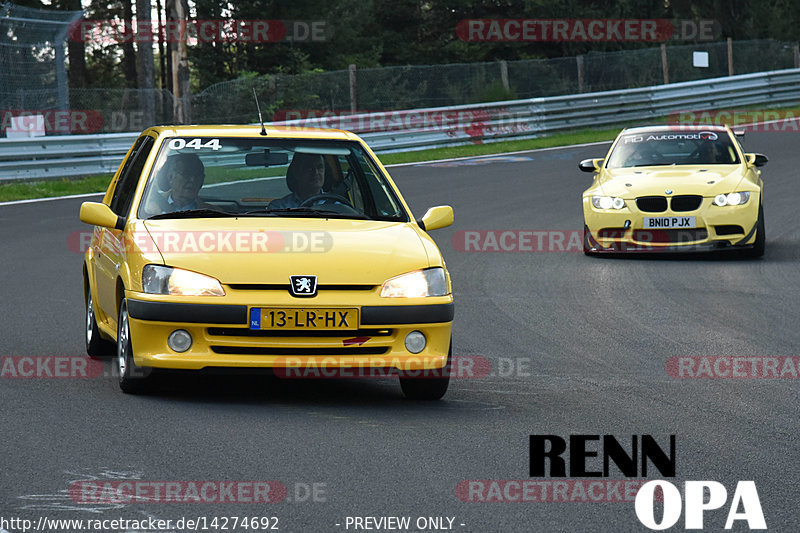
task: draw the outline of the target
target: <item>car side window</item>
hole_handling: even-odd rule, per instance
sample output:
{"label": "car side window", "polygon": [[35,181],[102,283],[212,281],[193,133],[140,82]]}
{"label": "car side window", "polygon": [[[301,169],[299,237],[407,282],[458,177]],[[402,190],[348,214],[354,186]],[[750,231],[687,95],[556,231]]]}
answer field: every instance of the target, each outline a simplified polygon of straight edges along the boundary
{"label": "car side window", "polygon": [[372,195],[375,200],[376,216],[381,217],[397,218],[403,216],[403,212],[395,195],[385,180],[381,179],[378,169],[373,167],[373,164],[365,158],[364,154],[357,154],[357,161],[360,166]]}
{"label": "car side window", "polygon": [[133,198],[133,194],[139,181],[140,175],[146,160],[152,148],[155,141],[152,137],[144,136],[137,143],[128,161],[122,171],[109,206],[113,212],[119,216],[126,216],[130,208]]}
{"label": "car side window", "polygon": [[144,141],[145,137],[138,137],[131,150],[130,155],[124,162],[123,166],[118,175],[119,176],[112,195],[110,206],[114,206],[118,201],[119,194],[122,189],[120,185],[124,176],[126,176],[131,165],[141,145]]}

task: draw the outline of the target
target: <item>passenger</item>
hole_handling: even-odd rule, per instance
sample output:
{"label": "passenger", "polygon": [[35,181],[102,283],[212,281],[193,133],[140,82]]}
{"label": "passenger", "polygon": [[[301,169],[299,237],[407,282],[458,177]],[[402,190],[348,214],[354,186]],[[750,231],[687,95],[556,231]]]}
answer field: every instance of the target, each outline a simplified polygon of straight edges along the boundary
{"label": "passenger", "polygon": [[272,201],[269,205],[269,209],[282,209],[298,207],[308,198],[324,193],[323,186],[325,178],[325,162],[323,156],[318,154],[296,153],[293,158],[287,170],[286,183],[291,193],[279,199]]}

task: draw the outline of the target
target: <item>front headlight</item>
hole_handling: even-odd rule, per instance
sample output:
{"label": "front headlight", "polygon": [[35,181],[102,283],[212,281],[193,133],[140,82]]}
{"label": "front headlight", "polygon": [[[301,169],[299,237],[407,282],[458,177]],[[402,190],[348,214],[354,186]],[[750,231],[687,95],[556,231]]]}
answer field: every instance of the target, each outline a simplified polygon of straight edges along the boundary
{"label": "front headlight", "polygon": [[600,209],[613,209],[617,210],[625,208],[625,200],[619,197],[599,196],[592,196],[592,204],[595,208]]}
{"label": "front headlight", "polygon": [[381,291],[381,297],[396,297],[411,298],[420,297],[443,296],[447,295],[447,285],[445,273],[443,268],[437,267],[433,268],[412,272],[395,277],[388,280],[383,284]]}
{"label": "front headlight", "polygon": [[190,296],[224,296],[225,292],[218,280],[212,277],[186,270],[158,265],[146,265],[143,270],[142,277],[143,292],[151,294],[156,294]]}
{"label": "front headlight", "polygon": [[743,205],[748,201],[750,196],[750,192],[733,192],[735,193],[721,194],[717,195],[713,201],[714,205],[720,206],[733,205]]}

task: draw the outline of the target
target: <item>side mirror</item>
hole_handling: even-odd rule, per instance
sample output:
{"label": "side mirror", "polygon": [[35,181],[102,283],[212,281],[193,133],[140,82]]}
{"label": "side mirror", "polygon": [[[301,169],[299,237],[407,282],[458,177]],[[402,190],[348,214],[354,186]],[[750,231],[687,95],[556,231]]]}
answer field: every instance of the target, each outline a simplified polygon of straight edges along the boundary
{"label": "side mirror", "polygon": [[768,162],[768,158],[764,155],[759,153],[746,153],[745,156],[748,164],[758,167],[764,166]]}
{"label": "side mirror", "polygon": [[85,223],[96,226],[122,230],[125,224],[125,218],[120,217],[111,211],[110,207],[102,203],[92,202],[85,202],[81,204],[80,213],[80,220]]}
{"label": "side mirror", "polygon": [[604,160],[605,159],[599,158],[593,159],[587,159],[580,162],[578,166],[581,171],[586,172],[598,172]]}
{"label": "side mirror", "polygon": [[437,206],[429,209],[422,218],[417,220],[418,225],[425,231],[429,231],[446,227],[451,225],[454,220],[454,213],[451,206]]}

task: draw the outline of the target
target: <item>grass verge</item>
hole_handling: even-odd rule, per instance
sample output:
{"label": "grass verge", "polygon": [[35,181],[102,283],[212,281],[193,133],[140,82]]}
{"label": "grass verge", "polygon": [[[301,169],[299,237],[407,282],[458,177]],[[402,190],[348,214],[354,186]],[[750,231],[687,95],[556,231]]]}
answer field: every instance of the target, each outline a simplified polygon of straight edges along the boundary
{"label": "grass verge", "polygon": [[82,177],[71,179],[64,179],[6,183],[0,185],[0,202],[71,195],[88,193],[103,192],[107,189],[113,174]]}

